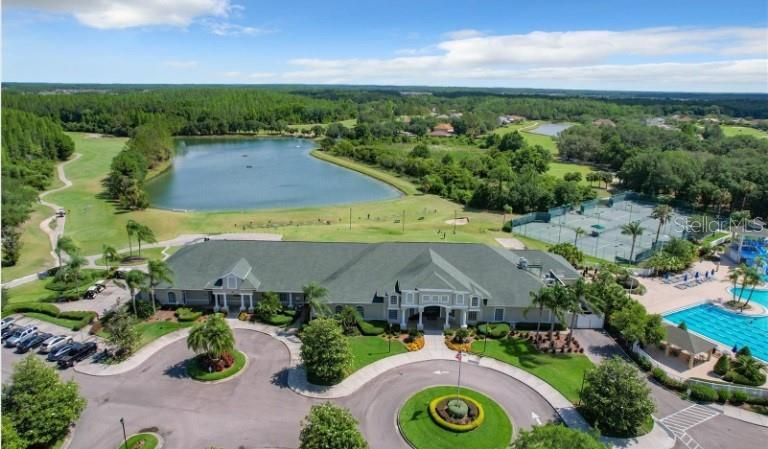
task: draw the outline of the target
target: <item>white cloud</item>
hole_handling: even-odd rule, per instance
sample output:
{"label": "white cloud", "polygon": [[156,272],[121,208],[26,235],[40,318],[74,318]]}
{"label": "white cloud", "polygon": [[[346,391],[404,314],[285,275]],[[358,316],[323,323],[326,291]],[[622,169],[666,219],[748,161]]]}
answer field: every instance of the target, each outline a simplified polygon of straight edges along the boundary
{"label": "white cloud", "polygon": [[619,89],[723,90],[727,91],[768,90],[768,31],[764,28],[723,28],[701,29],[679,28],[658,28],[624,31],[533,32],[528,34],[472,37],[472,33],[458,33],[469,37],[447,40],[434,44],[431,54],[421,55],[414,51],[400,51],[398,56],[391,58],[364,58],[342,59],[301,58],[288,61],[298,68],[282,75],[286,81],[303,82],[324,82],[332,79],[338,82],[398,84],[459,84],[467,82],[477,85],[600,88],[608,86]]}
{"label": "white cloud", "polygon": [[265,79],[274,78],[277,76],[276,73],[270,72],[253,72],[248,74],[248,78],[253,79]]}
{"label": "white cloud", "polygon": [[487,34],[483,32],[475,29],[462,29],[453,31],[444,33],[444,37],[450,40],[456,40],[474,38],[481,37]]}
{"label": "white cloud", "polygon": [[198,61],[192,60],[168,60],[163,62],[163,66],[170,68],[177,69],[188,69],[193,68],[198,66]]}
{"label": "white cloud", "polygon": [[99,29],[118,29],[142,26],[160,25],[181,26],[187,26],[198,17],[227,17],[233,7],[229,0],[6,0],[5,6],[17,7],[51,11],[73,15],[78,21],[87,26]]}
{"label": "white cloud", "polygon": [[205,21],[205,25],[209,30],[212,33],[219,36],[235,36],[244,35],[253,36],[267,34],[275,32],[275,30],[270,28],[265,28],[245,26],[223,21]]}
{"label": "white cloud", "polygon": [[243,75],[242,72],[236,71],[227,71],[229,72],[225,72],[222,74],[224,77],[231,78],[239,78]]}

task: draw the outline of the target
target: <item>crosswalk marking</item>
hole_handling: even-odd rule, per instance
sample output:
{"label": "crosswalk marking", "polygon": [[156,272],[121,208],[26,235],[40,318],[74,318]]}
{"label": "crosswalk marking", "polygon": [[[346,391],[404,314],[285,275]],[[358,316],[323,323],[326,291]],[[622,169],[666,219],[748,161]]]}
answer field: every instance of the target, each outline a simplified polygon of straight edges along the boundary
{"label": "crosswalk marking", "polygon": [[673,433],[684,445],[690,449],[703,449],[701,445],[692,438],[686,431],[721,414],[721,412],[713,408],[697,404],[695,404],[686,408],[660,419],[659,422]]}

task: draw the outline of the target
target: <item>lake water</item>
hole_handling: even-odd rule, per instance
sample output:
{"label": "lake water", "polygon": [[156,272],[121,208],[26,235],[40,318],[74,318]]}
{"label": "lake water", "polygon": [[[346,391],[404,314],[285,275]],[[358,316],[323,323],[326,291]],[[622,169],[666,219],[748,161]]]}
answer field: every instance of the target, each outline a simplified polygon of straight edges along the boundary
{"label": "lake water", "polygon": [[559,123],[547,123],[540,125],[533,129],[528,132],[538,134],[554,137],[559,135],[562,131],[574,125],[569,124]]}
{"label": "lake water", "polygon": [[299,207],[372,201],[394,198],[400,195],[399,191],[386,184],[356,172],[316,159],[309,154],[314,147],[314,142],[301,139],[256,138],[252,139],[232,138],[179,139],[173,165],[168,171],[149,181],[146,187],[152,206],[167,209],[212,211]]}

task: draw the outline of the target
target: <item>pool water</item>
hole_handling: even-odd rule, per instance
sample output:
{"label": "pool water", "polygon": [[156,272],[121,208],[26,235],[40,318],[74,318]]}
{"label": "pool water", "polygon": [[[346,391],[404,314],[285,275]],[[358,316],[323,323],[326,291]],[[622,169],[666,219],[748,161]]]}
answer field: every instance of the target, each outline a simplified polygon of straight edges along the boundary
{"label": "pool water", "polygon": [[749,346],[753,356],[764,361],[768,361],[768,317],[753,317],[741,315],[724,310],[717,306],[710,304],[704,304],[664,315],[664,319],[676,325],[684,320],[689,330],[729,347],[736,345],[739,348]]}
{"label": "pool water", "polygon": [[[756,303],[760,304],[766,308],[768,308],[768,290],[756,288],[752,294],[750,303]],[[742,296],[741,301],[744,302],[749,298],[751,287],[744,289]],[[734,295],[738,298],[742,291],[741,287],[730,290],[736,294]]]}

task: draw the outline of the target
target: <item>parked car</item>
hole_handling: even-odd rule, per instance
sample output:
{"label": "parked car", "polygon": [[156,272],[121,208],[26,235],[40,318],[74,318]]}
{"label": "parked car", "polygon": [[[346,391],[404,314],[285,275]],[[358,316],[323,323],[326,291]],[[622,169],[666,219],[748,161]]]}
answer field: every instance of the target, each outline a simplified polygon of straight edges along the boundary
{"label": "parked car", "polygon": [[39,353],[48,353],[56,350],[72,342],[72,337],[64,335],[60,335],[51,337],[42,344]]}
{"label": "parked car", "polygon": [[98,290],[96,286],[90,286],[83,295],[84,300],[85,299],[94,299],[96,295],[98,292]]}
{"label": "parked car", "polygon": [[65,369],[72,366],[76,363],[83,360],[97,352],[97,344],[94,342],[88,342],[83,344],[77,349],[73,349],[65,356],[58,360],[58,365],[60,369]]}
{"label": "parked car", "polygon": [[13,347],[26,337],[31,334],[37,332],[37,326],[30,325],[20,328],[16,331],[9,337],[6,339],[5,344],[6,347]]}
{"label": "parked car", "polygon": [[56,213],[56,216],[59,217],[64,217],[66,214],[66,210],[64,209],[58,209]]}
{"label": "parked car", "polygon": [[26,339],[22,342],[17,344],[16,352],[22,354],[27,352],[31,349],[37,348],[45,341],[53,335],[49,333],[38,333],[31,338]]}
{"label": "parked car", "polygon": [[1,336],[3,341],[7,338],[11,336],[15,331],[19,329],[19,326],[18,326],[14,324],[9,324],[9,326],[3,329],[1,334],[0,335]]}
{"label": "parked car", "polygon": [[99,293],[106,289],[106,281],[102,279],[95,281],[94,286],[96,287],[97,293]]}
{"label": "parked car", "polygon": [[16,318],[11,316],[7,317],[2,319],[2,330],[4,330],[13,324],[16,320]]}
{"label": "parked car", "polygon": [[47,359],[48,361],[55,362],[70,354],[71,352],[79,350],[83,344],[77,342],[73,342],[63,346],[56,350],[49,352]]}

